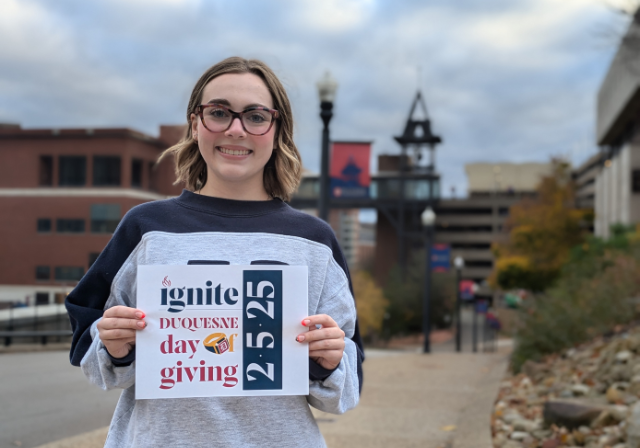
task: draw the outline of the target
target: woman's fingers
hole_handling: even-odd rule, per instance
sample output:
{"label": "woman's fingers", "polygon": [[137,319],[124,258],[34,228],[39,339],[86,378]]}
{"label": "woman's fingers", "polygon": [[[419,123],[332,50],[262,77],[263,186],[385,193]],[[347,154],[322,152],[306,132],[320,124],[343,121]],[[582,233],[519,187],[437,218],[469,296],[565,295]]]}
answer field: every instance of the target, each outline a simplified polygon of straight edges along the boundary
{"label": "woman's fingers", "polygon": [[343,350],[320,350],[322,351],[317,351],[312,354],[310,352],[310,358],[323,367],[330,370],[335,369],[340,363],[342,359],[343,355]]}
{"label": "woman's fingers", "polygon": [[329,327],[338,327],[337,323],[329,316],[325,314],[316,315],[310,316],[302,320],[303,325],[309,327],[313,327],[316,325],[320,325],[324,328]]}
{"label": "woman's fingers", "polygon": [[146,325],[145,321],[136,319],[116,317],[117,318],[103,318],[101,322],[101,328],[106,329],[143,329]]}
{"label": "woman's fingers", "polygon": [[103,317],[115,318],[141,319],[145,317],[145,313],[142,310],[125,306],[115,306],[106,310]]}
{"label": "woman's fingers", "polygon": [[338,339],[343,340],[345,336],[345,332],[338,327],[331,327],[327,328],[324,328],[317,330],[304,333],[297,336],[296,340],[299,342],[305,341],[310,342],[317,341],[325,339]]}
{"label": "woman's fingers", "polygon": [[312,352],[314,356],[318,356],[313,352],[317,351],[328,350],[344,350],[345,344],[344,339],[325,339],[321,340],[315,341],[309,343],[309,351],[311,356]]}
{"label": "woman's fingers", "polygon": [[117,340],[126,339],[135,340],[136,330],[129,329],[125,329],[117,328],[119,329],[105,330],[100,332],[100,338],[103,342],[106,340]]}
{"label": "woman's fingers", "polygon": [[108,318],[118,318],[137,319],[141,319],[145,317],[145,313],[141,310],[125,306],[115,306],[108,309],[104,311],[103,317]]}

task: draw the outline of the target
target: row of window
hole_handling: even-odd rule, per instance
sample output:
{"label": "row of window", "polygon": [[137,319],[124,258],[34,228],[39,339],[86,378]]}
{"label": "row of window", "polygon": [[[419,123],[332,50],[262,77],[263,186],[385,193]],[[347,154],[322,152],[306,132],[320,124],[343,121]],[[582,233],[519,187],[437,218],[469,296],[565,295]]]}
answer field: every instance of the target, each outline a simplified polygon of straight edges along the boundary
{"label": "row of window", "polygon": [[[87,175],[87,156],[58,156],[58,186],[85,186]],[[121,186],[121,156],[93,156],[93,186]],[[39,181],[39,186],[54,186],[54,164],[53,156],[44,155],[40,156]],[[144,160],[139,159],[131,159],[131,188],[142,188]],[[154,162],[147,162],[149,177],[149,189],[157,190]]]}
{"label": "row of window", "polygon": [[[84,274],[84,267],[62,266],[56,266],[54,269],[54,281],[79,281]],[[36,266],[36,273],[35,271],[36,280],[47,281],[51,280],[51,266]]]}
{"label": "row of window", "polygon": [[[113,233],[120,220],[121,212],[120,204],[92,204],[91,208],[90,229],[92,233]],[[70,219],[60,218],[56,220],[56,233],[85,233],[85,220],[80,218],[78,219]],[[37,221],[37,231],[40,233],[49,233],[53,231],[51,218],[39,218]]]}
{"label": "row of window", "polygon": [[[72,266],[56,266],[53,271],[55,281],[79,281],[85,273],[84,267]],[[51,281],[51,267],[42,265],[40,266],[36,266],[35,276],[37,281]],[[94,263],[100,254],[101,253],[90,253],[88,259],[88,263],[89,269]]]}

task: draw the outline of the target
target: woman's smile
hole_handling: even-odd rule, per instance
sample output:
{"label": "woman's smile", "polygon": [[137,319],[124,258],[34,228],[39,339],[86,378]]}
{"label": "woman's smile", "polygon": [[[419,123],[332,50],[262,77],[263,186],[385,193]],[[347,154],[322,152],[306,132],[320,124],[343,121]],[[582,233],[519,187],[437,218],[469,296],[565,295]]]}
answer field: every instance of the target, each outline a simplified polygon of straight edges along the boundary
{"label": "woman's smile", "polygon": [[226,145],[224,146],[216,146],[216,150],[222,153],[222,154],[236,157],[239,156],[247,156],[254,151],[242,147],[230,145]]}

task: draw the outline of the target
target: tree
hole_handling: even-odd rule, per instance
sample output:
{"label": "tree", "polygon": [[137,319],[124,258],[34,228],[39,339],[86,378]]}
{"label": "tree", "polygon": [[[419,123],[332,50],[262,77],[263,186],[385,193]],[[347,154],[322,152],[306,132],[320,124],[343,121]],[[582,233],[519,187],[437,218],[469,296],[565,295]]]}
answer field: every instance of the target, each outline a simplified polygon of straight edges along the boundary
{"label": "tree", "polygon": [[[424,296],[425,254],[423,249],[414,252],[404,275],[397,264],[391,271],[383,293],[389,302],[385,336],[403,335],[422,332],[422,317]],[[430,310],[431,322],[435,328],[444,328],[450,325],[456,294],[455,277],[453,273],[432,273],[430,300]]]}
{"label": "tree", "polygon": [[504,289],[522,288],[534,291],[542,291],[549,287],[557,278],[573,247],[584,242],[586,234],[585,230],[587,222],[593,212],[575,208],[574,189],[569,166],[565,161],[553,160],[553,173],[542,179],[537,189],[537,196],[532,199],[526,199],[511,207],[510,214],[507,224],[509,231],[509,239],[507,243],[494,245],[494,252],[496,259],[494,270],[490,278],[492,286]]}
{"label": "tree", "polygon": [[363,338],[370,339],[375,335],[381,332],[385,314],[388,303],[384,296],[382,291],[377,285],[368,271],[358,270],[352,276],[352,282],[356,301],[360,331]]}

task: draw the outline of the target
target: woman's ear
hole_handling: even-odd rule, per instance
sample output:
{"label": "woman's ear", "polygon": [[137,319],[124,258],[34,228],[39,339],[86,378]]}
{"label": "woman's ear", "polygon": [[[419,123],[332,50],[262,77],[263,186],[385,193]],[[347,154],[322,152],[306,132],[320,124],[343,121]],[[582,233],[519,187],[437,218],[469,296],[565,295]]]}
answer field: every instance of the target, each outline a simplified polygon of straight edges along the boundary
{"label": "woman's ear", "polygon": [[192,113],[190,116],[191,134],[193,139],[197,141],[198,127],[198,120],[196,115]]}

